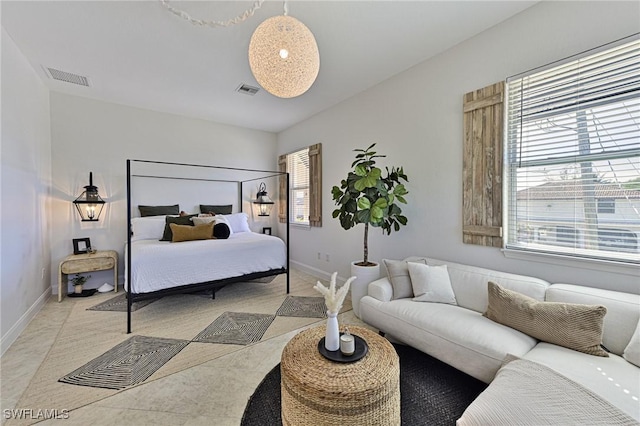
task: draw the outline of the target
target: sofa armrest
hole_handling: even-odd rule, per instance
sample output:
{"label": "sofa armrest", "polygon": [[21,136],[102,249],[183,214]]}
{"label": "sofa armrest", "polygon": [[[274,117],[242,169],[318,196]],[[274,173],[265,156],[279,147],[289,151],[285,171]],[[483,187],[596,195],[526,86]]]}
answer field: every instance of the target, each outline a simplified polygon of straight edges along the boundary
{"label": "sofa armrest", "polygon": [[372,282],[368,286],[368,295],[382,302],[388,302],[392,300],[393,290],[391,285],[387,277],[384,277]]}

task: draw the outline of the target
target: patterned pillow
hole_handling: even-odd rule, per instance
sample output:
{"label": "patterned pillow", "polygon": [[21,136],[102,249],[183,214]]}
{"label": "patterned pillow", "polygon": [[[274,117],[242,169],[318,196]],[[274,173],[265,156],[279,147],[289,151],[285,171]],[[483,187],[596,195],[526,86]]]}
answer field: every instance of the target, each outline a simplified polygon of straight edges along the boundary
{"label": "patterned pillow", "polygon": [[214,222],[210,222],[212,223],[194,226],[188,225],[179,225],[171,222],[169,225],[172,231],[172,242],[177,242],[212,239],[213,235]]}
{"label": "patterned pillow", "polygon": [[601,348],[603,328],[603,320],[607,311],[605,306],[549,302],[542,302],[517,292],[506,289],[495,283],[488,282],[488,298],[489,304],[484,316],[494,321],[520,331],[537,339],[578,351],[597,356],[608,357],[608,353]]}

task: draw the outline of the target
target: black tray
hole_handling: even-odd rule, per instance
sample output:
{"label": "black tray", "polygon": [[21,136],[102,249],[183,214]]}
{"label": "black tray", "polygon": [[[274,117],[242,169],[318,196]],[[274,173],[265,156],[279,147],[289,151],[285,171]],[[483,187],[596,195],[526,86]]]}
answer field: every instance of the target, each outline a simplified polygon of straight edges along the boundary
{"label": "black tray", "polygon": [[[356,335],[352,335],[354,338],[355,350],[353,354],[348,356],[341,353],[339,349],[336,351],[330,351],[326,350],[324,343],[325,343],[325,337],[322,337],[318,343],[318,349],[321,354],[326,358],[332,361],[346,363],[353,362],[357,361],[361,359],[367,354],[368,350],[368,346],[365,340],[360,337]],[[340,333],[341,336],[343,333]]]}
{"label": "black tray", "polygon": [[88,297],[94,295],[97,291],[97,289],[86,289],[82,291],[82,293],[70,293],[69,292],[68,297]]}

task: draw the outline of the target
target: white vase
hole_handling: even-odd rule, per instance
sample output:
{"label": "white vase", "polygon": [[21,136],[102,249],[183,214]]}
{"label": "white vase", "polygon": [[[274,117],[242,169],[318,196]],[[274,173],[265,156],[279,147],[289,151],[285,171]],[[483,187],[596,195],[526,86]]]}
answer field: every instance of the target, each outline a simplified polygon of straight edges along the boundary
{"label": "white vase", "polygon": [[339,350],[340,344],[340,340],[339,327],[337,317],[337,312],[335,313],[327,311],[327,319],[325,339],[325,349],[328,351],[335,351]]}
{"label": "white vase", "polygon": [[354,312],[357,317],[360,318],[359,302],[361,298],[367,295],[369,282],[370,283],[380,278],[380,266],[378,262],[373,266],[361,266],[354,264],[358,262],[351,262],[351,275],[357,277],[351,284],[350,288],[351,294],[351,300]]}

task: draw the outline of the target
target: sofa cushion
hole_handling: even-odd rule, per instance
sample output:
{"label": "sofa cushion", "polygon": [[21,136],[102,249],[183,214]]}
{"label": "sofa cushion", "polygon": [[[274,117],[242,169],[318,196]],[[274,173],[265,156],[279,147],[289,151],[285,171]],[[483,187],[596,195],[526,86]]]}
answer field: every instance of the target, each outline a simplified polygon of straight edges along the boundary
{"label": "sofa cushion", "polygon": [[593,355],[608,357],[608,353],[601,348],[603,319],[607,309],[603,306],[550,302],[540,302],[534,299],[516,292],[506,289],[495,283],[489,281],[488,286],[489,304],[485,316],[492,320],[516,329],[540,340],[552,343]]}
{"label": "sofa cushion", "polygon": [[[401,260],[397,260],[383,259],[383,262],[386,268],[388,277],[393,289],[392,299],[410,298],[414,296],[412,285],[412,283],[409,272],[407,261]],[[425,264],[426,266],[426,259],[415,259],[413,262]]]}
{"label": "sofa cushion", "polygon": [[625,349],[623,353],[623,357],[629,362],[639,367],[640,367],[640,321],[637,326],[633,336]]}
{"label": "sofa cushion", "polygon": [[408,262],[408,267],[414,295],[413,301],[422,302],[444,303],[456,305],[456,300],[452,288],[446,265],[434,266],[412,262]]}
{"label": "sofa cushion", "polygon": [[363,321],[401,341],[426,353],[486,383],[490,382],[501,365],[508,352],[521,357],[538,343],[534,338],[509,327],[494,322],[474,311],[447,304],[416,303],[408,299],[401,299],[388,302],[382,302],[370,296],[365,296],[360,301],[360,313]]}
{"label": "sofa cushion", "polygon": [[618,355],[622,355],[632,336],[640,318],[640,295],[601,289],[568,284],[553,284],[547,289],[545,301],[589,304],[593,305],[598,304],[607,307],[607,313],[604,319],[603,334],[603,344],[609,351]]}
{"label": "sofa cushion", "polygon": [[487,269],[435,259],[427,258],[427,264],[432,265],[447,264],[449,274],[453,289],[458,305],[482,313],[486,311],[488,302],[487,295],[487,285],[488,281],[498,282],[505,288],[521,293],[540,301],[544,300],[546,290],[550,284],[546,281],[536,278]]}
{"label": "sofa cushion", "polygon": [[612,354],[608,358],[592,356],[548,343],[542,342],[522,357],[545,365],[594,392],[640,422],[640,368],[625,361],[622,357]]}

